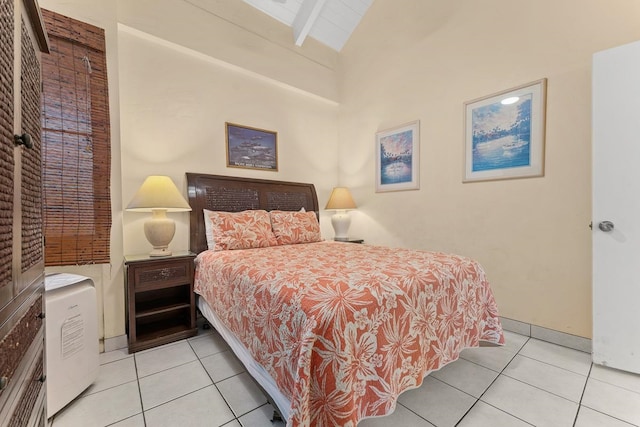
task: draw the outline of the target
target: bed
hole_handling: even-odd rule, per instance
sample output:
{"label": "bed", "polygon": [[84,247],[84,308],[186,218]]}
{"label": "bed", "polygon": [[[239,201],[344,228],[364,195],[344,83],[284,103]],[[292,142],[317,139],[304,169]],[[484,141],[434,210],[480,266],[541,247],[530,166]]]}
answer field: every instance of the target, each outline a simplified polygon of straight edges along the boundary
{"label": "bed", "polygon": [[229,345],[290,426],[355,426],[360,419],[391,414],[402,391],[419,387],[427,374],[457,359],[462,350],[485,343],[501,345],[504,339],[495,301],[482,267],[472,259],[451,254],[321,240],[317,218],[319,209],[315,188],[310,184],[187,173],[188,194],[191,207],[190,248],[196,254],[195,292],[199,295],[198,307]]}

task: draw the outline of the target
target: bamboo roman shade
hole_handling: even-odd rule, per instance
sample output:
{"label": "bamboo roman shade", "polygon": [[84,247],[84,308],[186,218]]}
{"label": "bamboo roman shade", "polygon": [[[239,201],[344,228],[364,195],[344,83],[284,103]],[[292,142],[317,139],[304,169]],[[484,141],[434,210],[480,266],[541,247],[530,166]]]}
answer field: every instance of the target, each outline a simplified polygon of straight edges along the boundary
{"label": "bamboo roman shade", "polygon": [[45,244],[45,265],[52,266],[99,263],[109,263],[109,249],[111,218],[110,189],[110,166],[111,162],[107,78],[104,31],[96,27],[46,10],[42,10],[49,37],[51,54],[42,56],[43,85],[42,104],[43,142],[43,185]]}

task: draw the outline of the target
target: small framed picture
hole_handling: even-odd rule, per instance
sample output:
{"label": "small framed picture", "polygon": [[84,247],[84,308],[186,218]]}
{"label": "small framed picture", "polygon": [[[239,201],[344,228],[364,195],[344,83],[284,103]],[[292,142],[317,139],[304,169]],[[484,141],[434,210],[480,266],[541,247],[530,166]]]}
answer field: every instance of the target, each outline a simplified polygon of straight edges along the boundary
{"label": "small framed picture", "polygon": [[376,192],[383,192],[419,189],[419,148],[420,143],[419,128],[419,121],[415,121],[397,127],[376,133]]}
{"label": "small framed picture", "polygon": [[240,125],[226,122],[226,145],[227,167],[243,168],[274,171],[278,171],[277,150],[277,132]]}
{"label": "small framed picture", "polygon": [[465,103],[465,152],[463,182],[480,181],[544,176],[545,112],[546,78],[537,81]]}

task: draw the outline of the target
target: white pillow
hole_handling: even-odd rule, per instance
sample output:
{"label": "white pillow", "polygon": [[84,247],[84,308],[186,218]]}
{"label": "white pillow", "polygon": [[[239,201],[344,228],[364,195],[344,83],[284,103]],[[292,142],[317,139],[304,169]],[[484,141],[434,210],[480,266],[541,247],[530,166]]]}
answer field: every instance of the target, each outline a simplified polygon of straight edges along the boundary
{"label": "white pillow", "polygon": [[208,210],[203,208],[204,221],[205,225],[205,232],[207,244],[208,249],[215,249],[215,240],[213,234],[213,228],[212,221],[210,215],[213,211]]}

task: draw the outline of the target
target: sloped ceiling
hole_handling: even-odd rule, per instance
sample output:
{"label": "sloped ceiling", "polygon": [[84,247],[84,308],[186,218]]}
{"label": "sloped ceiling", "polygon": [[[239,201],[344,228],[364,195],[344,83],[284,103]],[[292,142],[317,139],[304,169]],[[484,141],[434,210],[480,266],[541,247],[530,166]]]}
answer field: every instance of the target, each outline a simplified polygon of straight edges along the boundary
{"label": "sloped ceiling", "polygon": [[374,0],[243,0],[247,3],[275,19],[292,28],[293,38],[296,45],[301,46],[307,37],[311,37],[339,52],[347,42],[350,36]]}

